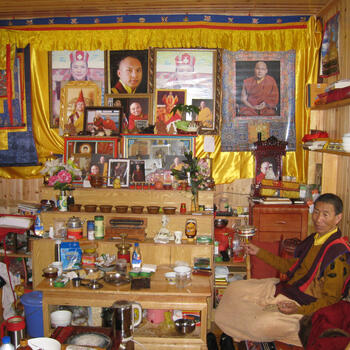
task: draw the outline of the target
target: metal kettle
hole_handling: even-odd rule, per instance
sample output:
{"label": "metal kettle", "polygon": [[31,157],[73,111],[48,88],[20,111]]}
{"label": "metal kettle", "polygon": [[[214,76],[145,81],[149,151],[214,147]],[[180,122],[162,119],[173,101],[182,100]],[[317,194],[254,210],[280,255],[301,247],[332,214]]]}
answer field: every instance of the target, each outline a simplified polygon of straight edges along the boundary
{"label": "metal kettle", "polygon": [[[122,300],[115,302],[112,306],[113,311],[112,324],[113,333],[114,337],[118,337],[118,333],[120,334],[122,342],[126,342],[132,339],[134,330],[134,328],[140,324],[142,320],[142,309],[140,304],[134,302],[130,302],[126,300]],[[137,319],[135,320],[135,315],[136,313]],[[137,312],[134,311],[137,310]]]}

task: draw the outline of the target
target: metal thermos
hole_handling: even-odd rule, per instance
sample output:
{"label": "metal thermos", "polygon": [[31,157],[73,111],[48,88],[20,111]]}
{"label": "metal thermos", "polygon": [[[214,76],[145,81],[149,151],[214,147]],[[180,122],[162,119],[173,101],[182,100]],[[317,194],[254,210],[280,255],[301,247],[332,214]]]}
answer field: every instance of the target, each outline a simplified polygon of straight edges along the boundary
{"label": "metal thermos", "polygon": [[4,327],[5,329],[6,327],[8,336],[10,336],[11,342],[14,345],[15,349],[20,345],[20,340],[24,338],[26,338],[25,323],[25,319],[21,316],[14,316],[9,318],[1,324],[1,339],[4,335]]}
{"label": "metal thermos", "polygon": [[[134,327],[138,326],[141,322],[142,318],[142,312],[141,305],[137,303],[131,302],[125,300],[121,300],[116,302],[112,305],[112,309],[114,309],[112,324],[113,331],[115,338],[120,334],[122,343],[131,340],[133,336]],[[134,311],[136,308],[138,311],[138,318],[135,322],[134,318]]]}

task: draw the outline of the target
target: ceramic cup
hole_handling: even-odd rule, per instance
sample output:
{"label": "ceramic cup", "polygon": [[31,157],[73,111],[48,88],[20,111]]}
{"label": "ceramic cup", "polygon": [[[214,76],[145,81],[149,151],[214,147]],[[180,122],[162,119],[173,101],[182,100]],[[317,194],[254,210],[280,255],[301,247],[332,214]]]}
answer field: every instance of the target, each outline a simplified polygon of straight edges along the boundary
{"label": "ceramic cup", "polygon": [[183,235],[182,231],[175,231],[174,233],[175,239],[175,243],[177,244],[181,244],[182,242],[182,233]]}

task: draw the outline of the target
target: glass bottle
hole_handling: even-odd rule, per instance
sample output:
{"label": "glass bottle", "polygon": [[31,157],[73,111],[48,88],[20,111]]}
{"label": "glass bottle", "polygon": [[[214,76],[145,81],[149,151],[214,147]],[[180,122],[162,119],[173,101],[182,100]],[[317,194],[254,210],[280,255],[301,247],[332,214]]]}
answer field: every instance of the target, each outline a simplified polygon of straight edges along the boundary
{"label": "glass bottle", "polygon": [[20,342],[20,346],[16,349],[19,350],[31,350],[31,348],[28,344],[28,340],[26,339],[21,339]]}

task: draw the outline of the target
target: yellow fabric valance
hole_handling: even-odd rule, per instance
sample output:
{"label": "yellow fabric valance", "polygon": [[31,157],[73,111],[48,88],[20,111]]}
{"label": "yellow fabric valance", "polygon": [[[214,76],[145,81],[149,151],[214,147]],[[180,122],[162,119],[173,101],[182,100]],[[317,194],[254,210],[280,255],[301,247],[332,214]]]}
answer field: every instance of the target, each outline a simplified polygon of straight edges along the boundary
{"label": "yellow fabric valance", "polygon": [[[201,22],[181,23],[136,24],[116,23],[112,25],[79,25],[7,27],[0,29],[0,69],[4,63],[4,49],[8,43],[21,47],[31,44],[32,113],[34,136],[37,148],[39,161],[44,162],[51,153],[63,153],[63,138],[58,135],[58,129],[50,129],[49,109],[48,52],[54,50],[72,50],[76,49],[87,50],[105,50],[146,49],[150,47],[171,48],[177,47],[184,48],[196,47],[225,49],[233,51],[243,50],[250,51],[279,51],[296,50],[295,111],[297,148],[296,152],[288,152],[283,164],[283,173],[296,177],[298,181],[306,181],[307,166],[305,154],[300,145],[302,136],[308,131],[309,116],[305,106],[305,84],[317,81],[318,55],[322,34],[320,26],[312,16],[307,22],[269,25],[239,24],[229,23],[225,24]],[[216,183],[229,183],[239,178],[250,178],[254,176],[255,167],[253,155],[249,152],[220,152],[220,134],[215,139],[216,148],[214,153],[209,156],[213,159],[213,175]],[[39,171],[41,167],[0,168],[0,176],[8,178],[28,178],[40,176]],[[198,136],[196,145],[197,156],[204,157],[203,136]]]}

